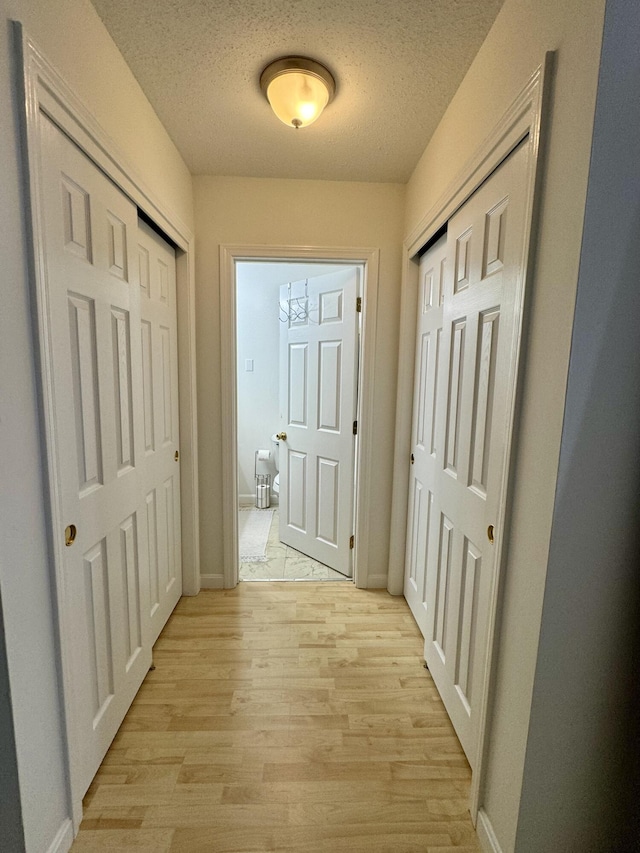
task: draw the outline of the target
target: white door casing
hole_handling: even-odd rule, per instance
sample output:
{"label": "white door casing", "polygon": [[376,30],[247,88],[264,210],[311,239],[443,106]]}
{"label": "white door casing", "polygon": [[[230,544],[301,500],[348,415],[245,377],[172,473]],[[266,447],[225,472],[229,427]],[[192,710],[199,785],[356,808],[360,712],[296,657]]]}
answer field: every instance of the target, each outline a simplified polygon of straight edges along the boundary
{"label": "white door casing", "polygon": [[478,706],[485,689],[491,591],[495,581],[498,522],[503,501],[505,454],[510,413],[508,409],[518,356],[521,301],[522,254],[525,237],[527,146],[522,145],[498,168],[448,222],[441,353],[435,401],[435,474],[426,541],[426,615],[425,658],[472,768],[476,760],[480,732]]}
{"label": "white door casing", "polygon": [[350,539],[353,533],[353,513],[355,442],[353,423],[356,417],[358,336],[356,302],[359,287],[360,267],[354,267],[301,282],[281,287],[281,313],[290,318],[281,328],[280,369],[280,425],[287,438],[280,441],[280,538],[282,542],[348,576],[352,575]]}
{"label": "white door casing", "polygon": [[147,542],[149,581],[149,614],[151,622],[151,641],[155,641],[180,597],[182,589],[181,549],[179,434],[177,356],[176,275],[175,252],[163,239],[144,222],[140,220],[138,235],[138,253],[141,321],[140,326],[142,387],[142,417],[144,452],[138,467],[144,495],[143,534]]}
{"label": "white door casing", "polygon": [[[150,458],[145,442],[144,324],[141,317],[137,208],[48,118],[41,117],[41,172],[43,236],[46,248],[47,315],[49,321],[55,427],[61,513],[69,544],[64,550],[65,618],[71,653],[70,727],[72,784],[75,795],[85,792],[150,666],[154,627],[151,616],[149,561],[154,550],[167,575],[178,571],[176,528],[180,524],[175,513],[172,525],[159,518],[149,543],[148,496],[165,511],[179,512],[179,476],[157,466]],[[157,447],[173,457],[177,435],[177,352],[162,351],[162,335],[151,372],[168,381],[155,395],[158,400],[153,426],[159,439]],[[167,277],[167,303],[173,302],[173,333],[175,342],[175,284]],[[177,577],[169,586],[172,596],[181,584]],[[169,392],[172,405],[162,405]],[[168,421],[172,447],[166,437]]]}
{"label": "white door casing", "polygon": [[432,516],[434,491],[438,476],[436,438],[436,401],[442,332],[445,270],[447,262],[447,239],[444,235],[420,258],[416,340],[410,475],[404,594],[423,636],[427,634],[428,612],[426,575],[428,534]]}

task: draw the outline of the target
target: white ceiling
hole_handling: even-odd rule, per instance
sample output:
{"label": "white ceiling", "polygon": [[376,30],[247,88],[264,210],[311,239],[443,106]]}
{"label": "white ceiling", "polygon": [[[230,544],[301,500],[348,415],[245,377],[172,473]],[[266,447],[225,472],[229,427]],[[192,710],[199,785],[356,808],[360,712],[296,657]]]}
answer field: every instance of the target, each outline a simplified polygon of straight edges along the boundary
{"label": "white ceiling", "polygon": [[[502,0],[235,0],[92,0],[97,11],[193,174],[364,181],[406,182],[501,7]],[[276,120],[257,82],[263,67],[277,57],[294,54],[309,56],[327,65],[337,80],[337,95],[316,124],[296,131]]]}

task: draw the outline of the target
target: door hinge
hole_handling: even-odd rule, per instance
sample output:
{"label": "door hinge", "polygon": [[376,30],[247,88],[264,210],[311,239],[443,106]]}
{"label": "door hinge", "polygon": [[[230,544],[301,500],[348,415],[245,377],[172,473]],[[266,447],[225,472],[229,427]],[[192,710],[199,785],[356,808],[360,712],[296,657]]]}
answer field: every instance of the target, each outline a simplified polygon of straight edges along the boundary
{"label": "door hinge", "polygon": [[354,549],[355,542],[355,538],[353,534],[352,536],[351,534],[349,542],[349,547],[350,549]]}
{"label": "door hinge", "polygon": [[362,309],[362,297],[357,297],[356,302],[356,311],[361,313]]}
{"label": "door hinge", "polygon": [[353,423],[353,435],[357,435],[358,433],[358,423],[356,419]]}

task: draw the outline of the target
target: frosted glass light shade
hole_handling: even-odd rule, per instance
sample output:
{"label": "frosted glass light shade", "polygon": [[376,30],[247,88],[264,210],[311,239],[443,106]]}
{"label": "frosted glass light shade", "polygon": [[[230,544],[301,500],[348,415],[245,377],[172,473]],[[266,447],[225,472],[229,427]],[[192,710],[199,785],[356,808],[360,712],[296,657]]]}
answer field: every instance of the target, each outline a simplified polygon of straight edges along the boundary
{"label": "frosted glass light shade", "polygon": [[260,80],[261,86],[276,116],[285,124],[296,128],[308,126],[318,118],[333,96],[335,89],[335,83],[329,71],[315,61],[300,57],[287,57],[270,64],[263,72]]}
{"label": "frosted glass light shade", "polygon": [[328,91],[324,82],[308,74],[300,72],[285,72],[274,79],[267,88],[267,97],[276,116],[284,123],[290,126],[299,127],[307,126],[317,119],[328,102]]}

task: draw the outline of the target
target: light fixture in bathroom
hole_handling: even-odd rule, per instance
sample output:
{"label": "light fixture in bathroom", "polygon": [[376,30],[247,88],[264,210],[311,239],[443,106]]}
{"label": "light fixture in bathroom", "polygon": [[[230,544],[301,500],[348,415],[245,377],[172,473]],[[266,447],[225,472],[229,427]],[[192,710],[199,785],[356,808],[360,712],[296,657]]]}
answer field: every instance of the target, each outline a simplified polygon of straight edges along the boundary
{"label": "light fixture in bathroom", "polygon": [[297,129],[311,124],[318,118],[328,103],[333,99],[335,92],[335,81],[331,73],[320,63],[305,57],[290,56],[281,58],[269,64],[263,71],[260,78],[260,85],[276,116],[284,123]]}

